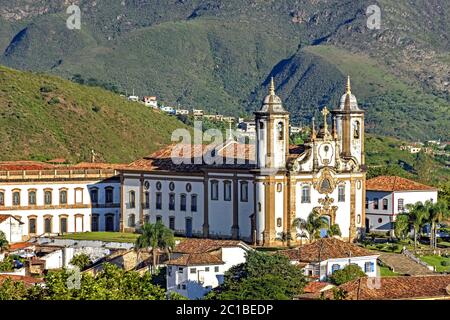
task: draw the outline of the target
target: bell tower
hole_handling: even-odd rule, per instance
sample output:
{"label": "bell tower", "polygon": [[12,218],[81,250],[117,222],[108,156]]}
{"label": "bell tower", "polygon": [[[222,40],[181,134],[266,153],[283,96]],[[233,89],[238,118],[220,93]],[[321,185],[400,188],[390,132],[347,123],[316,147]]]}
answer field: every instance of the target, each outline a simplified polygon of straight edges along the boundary
{"label": "bell tower", "polygon": [[340,104],[338,109],[333,110],[333,114],[335,118],[337,136],[341,146],[341,152],[340,156],[345,159],[353,158],[360,165],[365,165],[364,148],[364,111],[359,108],[358,106],[356,97],[351,93],[350,77],[348,75],[345,93],[340,100]]}
{"label": "bell tower", "polygon": [[270,170],[285,169],[287,158],[289,151],[289,113],[283,108],[281,100],[275,93],[274,79],[271,78],[269,89],[269,93],[264,100],[261,109],[255,112],[257,151],[256,157],[257,159],[257,167],[262,170],[266,169]]}

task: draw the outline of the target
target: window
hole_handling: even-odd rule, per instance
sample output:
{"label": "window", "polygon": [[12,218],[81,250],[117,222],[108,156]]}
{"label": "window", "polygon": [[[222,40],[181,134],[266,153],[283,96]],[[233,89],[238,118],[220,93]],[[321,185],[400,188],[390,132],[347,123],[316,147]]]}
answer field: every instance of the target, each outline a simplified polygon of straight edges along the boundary
{"label": "window", "polygon": [[309,203],[311,202],[310,195],[310,186],[303,186],[302,188],[302,192],[301,203]]}
{"label": "window", "polygon": [[241,182],[241,187],[240,192],[241,202],[248,202],[248,182]]}
{"label": "window", "polygon": [[47,205],[51,205],[52,203],[52,191],[48,190],[44,192],[44,204]]}
{"label": "window", "polygon": [[282,192],[283,187],[281,183],[278,183],[277,186],[277,192]]}
{"label": "window", "polygon": [[190,273],[192,274],[196,274],[197,272],[196,268],[190,268]]}
{"label": "window", "polygon": [[90,191],[91,201],[93,204],[97,204],[98,202],[98,189],[91,189]]}
{"label": "window", "polygon": [[398,198],[398,211],[403,211],[404,209],[404,199],[400,198],[399,200]]}
{"label": "window", "polygon": [[172,276],[172,266],[168,266],[167,269],[168,275],[169,277]]}
{"label": "window", "polygon": [[175,194],[171,193],[170,195],[169,193],[169,209],[170,211],[174,211],[175,209]]}
{"label": "window", "polygon": [[51,217],[46,217],[44,220],[44,233],[51,233],[52,231],[52,221]]}
{"label": "window", "polygon": [[135,191],[130,191],[129,194],[129,207],[131,208],[135,208]]}
{"label": "window", "polygon": [[262,122],[260,122],[259,125],[260,130],[263,130],[264,128],[264,123]]}
{"label": "window", "polygon": [[198,195],[194,194],[192,195],[191,196],[191,211],[193,212],[197,212],[197,196]]}
{"label": "window", "polygon": [[219,271],[219,266],[215,266],[214,268],[214,272],[218,273]]}
{"label": "window", "polygon": [[169,190],[172,191],[174,191],[175,190],[175,186],[174,182],[170,182],[169,186]]}
{"label": "window", "polygon": [[231,195],[232,189],[231,182],[229,181],[224,181],[224,200],[227,201],[231,201]]}
{"label": "window", "polygon": [[28,204],[31,205],[36,205],[36,191],[32,190],[33,191],[29,191],[28,196]]}
{"label": "window", "polygon": [[218,200],[219,196],[219,193],[218,186],[219,188],[218,181],[214,180],[212,181],[211,182],[211,200]]}
{"label": "window", "polygon": [[156,208],[157,210],[161,210],[162,208],[162,194],[158,192],[157,194],[156,192]]}
{"label": "window", "polygon": [[365,270],[366,273],[370,272],[374,272],[375,271],[374,264],[373,262],[366,262],[364,266]]}
{"label": "window", "polygon": [[181,194],[180,197],[180,211],[186,211],[186,196],[185,194]]}
{"label": "window", "polygon": [[368,209],[369,207],[369,200],[366,196],[365,201],[365,208]]}
{"label": "window", "polygon": [[150,223],[150,215],[145,215],[144,218],[144,223],[146,224]]}
{"label": "window", "polygon": [[179,273],[183,273],[183,268],[181,267],[179,267],[178,270]]}
{"label": "window", "polygon": [[62,234],[67,233],[67,218],[63,217],[61,218],[60,219],[60,233]]}
{"label": "window", "polygon": [[284,126],[283,122],[279,122],[277,126],[278,136],[278,140],[284,140]]}
{"label": "window", "polygon": [[360,137],[360,125],[359,121],[355,121],[353,125],[353,135],[354,139],[359,139]]}
{"label": "window", "polygon": [[36,231],[36,218],[32,217],[34,218],[29,218],[29,234],[34,234],[38,233]]}
{"label": "window", "polygon": [[13,191],[13,205],[16,206],[20,206],[20,192],[18,191]]}
{"label": "window", "polygon": [[67,204],[67,192],[66,190],[62,190],[60,191],[59,200],[60,204]]}
{"label": "window", "polygon": [[4,196],[4,192],[0,192],[0,206],[4,206],[5,205]]}
{"label": "window", "polygon": [[191,192],[192,190],[192,185],[189,183],[187,183],[186,186],[186,190],[187,192]]}
{"label": "window", "polygon": [[128,226],[131,227],[135,227],[135,216],[134,214],[130,214],[128,218]]}
{"label": "window", "polygon": [[145,209],[149,209],[150,207],[150,194],[147,190],[147,193],[146,191],[144,195],[145,197],[145,203],[144,205]]}
{"label": "window", "polygon": [[169,228],[174,231],[175,229],[175,217],[169,217]]}
{"label": "window", "polygon": [[261,202],[258,202],[258,212],[261,212],[262,208],[262,206]]}
{"label": "window", "polygon": [[378,221],[378,223],[382,223],[383,219],[382,221],[382,218],[379,218]]}
{"label": "window", "polygon": [[277,218],[277,227],[281,227],[282,225],[282,219],[281,218]]}
{"label": "window", "polygon": [[332,273],[334,273],[336,271],[340,270],[340,265],[338,264],[333,264],[332,267]]}
{"label": "window", "polygon": [[156,188],[159,192],[162,188],[162,184],[159,180],[156,184]]}
{"label": "window", "polygon": [[105,203],[113,203],[113,188],[111,187],[107,187],[109,188],[105,188]]}
{"label": "window", "polygon": [[338,202],[345,202],[345,185],[340,185],[338,188]]}
{"label": "window", "polygon": [[99,216],[97,215],[92,215],[91,226],[92,231],[95,232],[99,230]]}
{"label": "window", "polygon": [[162,222],[162,216],[156,216],[156,222]]}
{"label": "window", "polygon": [[210,270],[210,268],[209,267],[205,267],[205,272],[209,272]]}
{"label": "window", "polygon": [[182,286],[182,290],[186,290],[186,285],[184,283]]}
{"label": "window", "polygon": [[383,199],[383,210],[388,210],[388,199]]}
{"label": "window", "polygon": [[373,208],[374,210],[378,210],[379,208],[379,200],[378,198],[374,198]]}

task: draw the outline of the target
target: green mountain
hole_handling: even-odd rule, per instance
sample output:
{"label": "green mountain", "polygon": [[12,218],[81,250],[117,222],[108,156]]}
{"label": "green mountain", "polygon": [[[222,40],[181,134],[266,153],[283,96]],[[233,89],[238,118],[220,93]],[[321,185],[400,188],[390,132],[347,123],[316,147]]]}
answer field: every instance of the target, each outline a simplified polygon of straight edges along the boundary
{"label": "green mountain", "polygon": [[[345,75],[351,74],[353,90],[361,105],[367,112],[368,132],[411,140],[424,139],[450,139],[450,45],[448,33],[450,25],[450,3],[445,0],[420,1],[356,0],[174,0],[158,1],[144,0],[100,1],[78,0],[81,11],[82,30],[69,30],[66,26],[66,0],[0,0],[0,63],[14,68],[51,73],[70,79],[74,78],[129,92],[134,89],[138,95],[157,95],[163,103],[235,115],[250,112],[257,108],[271,75],[275,76],[278,89],[295,123],[307,124],[320,106],[334,107],[343,90]],[[378,31],[367,28],[367,8],[374,3],[381,8],[381,27]]]}
{"label": "green mountain", "polygon": [[89,161],[92,148],[97,153],[99,160],[115,162],[129,162],[154,151],[169,143],[173,129],[186,127],[175,118],[153,110],[141,104],[129,102],[118,95],[102,89],[84,86],[52,76],[13,70],[0,66],[0,135],[2,139],[2,150],[0,160],[34,159],[39,160],[47,160],[58,157],[63,157],[70,161]]}

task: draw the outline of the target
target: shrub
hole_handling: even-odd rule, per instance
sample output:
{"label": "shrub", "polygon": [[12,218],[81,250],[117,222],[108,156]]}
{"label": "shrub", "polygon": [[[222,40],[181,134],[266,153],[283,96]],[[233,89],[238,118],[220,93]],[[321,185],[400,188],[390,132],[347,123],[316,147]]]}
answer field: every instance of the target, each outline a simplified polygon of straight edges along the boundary
{"label": "shrub", "polygon": [[58,97],[54,97],[52,98],[48,101],[49,106],[50,105],[60,104],[58,103],[60,103],[60,99]]}
{"label": "shrub", "polygon": [[101,111],[101,107],[97,106],[94,106],[92,109],[93,111],[97,113]]}
{"label": "shrub", "polygon": [[85,269],[88,266],[92,263],[89,256],[83,253],[81,253],[76,255],[71,259],[70,263],[71,265],[76,266],[81,270]]}
{"label": "shrub", "polygon": [[41,93],[48,93],[53,91],[55,89],[51,86],[49,85],[45,85],[41,87],[40,90]]}
{"label": "shrub", "polygon": [[340,270],[335,271],[331,277],[330,278],[331,282],[336,285],[340,285],[353,280],[366,276],[366,275],[363,271],[359,266],[354,264],[351,264]]}
{"label": "shrub", "polygon": [[444,261],[441,261],[440,265],[441,263],[441,266],[447,267],[445,266],[450,266],[450,261],[446,260],[442,260]]}

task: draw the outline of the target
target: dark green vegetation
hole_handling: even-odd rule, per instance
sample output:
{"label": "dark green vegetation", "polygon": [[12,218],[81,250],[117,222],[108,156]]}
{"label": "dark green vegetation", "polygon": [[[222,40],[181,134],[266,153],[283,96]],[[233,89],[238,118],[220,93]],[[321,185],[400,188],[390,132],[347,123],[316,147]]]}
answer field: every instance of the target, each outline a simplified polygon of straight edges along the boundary
{"label": "dark green vegetation", "polygon": [[50,271],[45,278],[45,288],[37,286],[27,287],[21,282],[15,282],[8,279],[4,280],[0,286],[0,300],[166,300],[165,292],[162,288],[153,284],[152,277],[150,273],[140,276],[137,272],[129,271],[124,271],[116,266],[106,263],[104,269],[98,274],[95,277],[89,274],[82,274],[77,276],[74,272],[69,270],[55,271]]}
{"label": "dark green vegetation", "polygon": [[141,104],[128,102],[118,95],[99,88],[79,85],[56,77],[13,70],[0,66],[0,134],[2,138],[2,149],[0,160],[34,159],[39,160],[47,160],[61,156],[71,161],[88,161],[93,148],[97,154],[98,161],[129,162],[155,151],[170,142],[172,130],[185,126],[173,117],[151,110]]}
{"label": "dark green vegetation", "polygon": [[382,13],[381,30],[368,30],[366,8],[374,2],[368,0],[324,1],[306,0],[237,0],[99,1],[81,0],[82,30],[71,31],[66,28],[65,0],[44,1],[0,0],[0,63],[16,68],[49,72],[92,85],[99,85],[114,91],[129,92],[134,88],[139,95],[156,94],[165,103],[206,109],[210,111],[233,115],[254,110],[259,104],[270,75],[276,76],[277,90],[291,112],[295,123],[307,123],[315,112],[325,105],[334,108],[343,90],[345,74],[352,75],[354,92],[363,108],[367,110],[367,130],[373,133],[411,139],[449,138],[449,93],[448,89],[450,64],[448,33],[450,4],[447,0],[425,1],[377,1]]}
{"label": "dark green vegetation", "polygon": [[276,254],[267,254],[255,251],[256,252],[249,252],[245,263],[233,267],[225,273],[225,278],[224,283],[209,294],[206,299],[231,300],[292,300],[297,294],[301,294],[306,283],[304,275],[301,269],[296,266],[292,265],[287,257]]}
{"label": "dark green vegetation", "polygon": [[366,275],[358,265],[354,264],[350,264],[343,268],[343,269],[335,271],[330,278],[331,282],[336,285],[338,286],[345,283],[350,281],[355,280],[361,277],[365,277]]}

